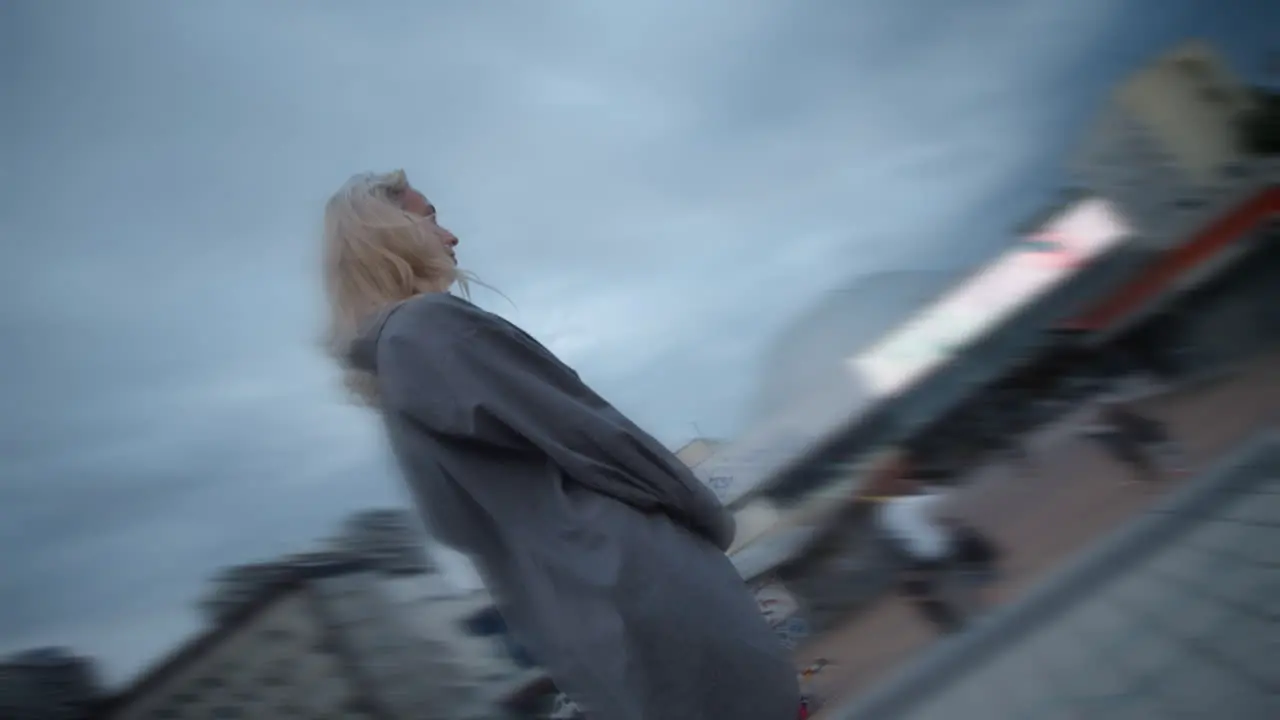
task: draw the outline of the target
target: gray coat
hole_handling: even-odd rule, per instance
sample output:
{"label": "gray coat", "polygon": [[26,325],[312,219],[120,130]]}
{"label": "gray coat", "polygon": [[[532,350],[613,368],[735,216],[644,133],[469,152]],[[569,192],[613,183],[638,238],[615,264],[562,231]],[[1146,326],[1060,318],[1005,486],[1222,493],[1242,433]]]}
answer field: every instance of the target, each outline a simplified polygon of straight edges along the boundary
{"label": "gray coat", "polygon": [[443,541],[467,553],[476,564],[515,635],[592,720],[793,720],[799,707],[799,688],[792,662],[723,552],[733,540],[733,521],[714,496],[672,454],[587,387],[575,372],[522,330],[464,300],[445,294],[420,296],[382,312],[352,347],[352,364],[378,374],[384,420],[409,485],[432,530]]}

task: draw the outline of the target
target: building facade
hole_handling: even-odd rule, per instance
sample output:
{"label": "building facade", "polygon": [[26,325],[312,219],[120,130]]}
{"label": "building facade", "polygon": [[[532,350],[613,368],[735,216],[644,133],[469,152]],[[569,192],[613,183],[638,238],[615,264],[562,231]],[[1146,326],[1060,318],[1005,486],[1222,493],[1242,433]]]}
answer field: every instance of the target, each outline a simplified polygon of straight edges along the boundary
{"label": "building facade", "polygon": [[183,718],[341,718],[353,720],[394,717],[382,704],[372,686],[358,672],[346,639],[326,616],[326,605],[317,583],[326,577],[365,573],[359,565],[314,566],[264,587],[252,600],[236,608],[134,681],[113,702],[106,716],[116,720],[175,720]]}
{"label": "building facade", "polygon": [[1141,230],[1141,242],[1153,253],[1149,265],[1091,311],[1072,321],[1071,328],[1088,333],[1096,342],[1117,340],[1132,353],[1177,374],[1205,372],[1263,348],[1277,338],[1276,306],[1280,299],[1275,278],[1277,225],[1280,221],[1280,161],[1249,151],[1247,120],[1257,111],[1259,92],[1245,85],[1204,42],[1187,42],[1162,55],[1117,86],[1069,165],[1078,181],[1115,200]]}
{"label": "building facade", "polygon": [[226,567],[218,571],[211,579],[205,594],[197,603],[207,622],[216,624],[227,621],[246,607],[255,603],[261,595],[280,583],[287,582],[300,573],[306,573],[309,567],[326,567],[354,560],[346,553],[325,551],[294,554],[274,560]]}
{"label": "building facade", "polygon": [[360,557],[389,575],[411,575],[428,572],[435,569],[427,551],[427,543],[419,518],[409,510],[386,508],[357,512],[347,518],[340,531],[329,543],[330,549]]}
{"label": "building facade", "polygon": [[483,679],[458,646],[457,637],[465,632],[443,633],[420,617],[431,608],[407,602],[386,575],[360,561],[336,560],[327,564],[295,565],[292,574],[263,587],[254,599],[229,613],[136,680],[111,703],[106,716],[118,720],[162,720],[188,718],[316,718],[354,720],[490,720],[504,715],[486,699]]}
{"label": "building facade", "polygon": [[1186,225],[1215,210],[1203,206],[1217,202],[1238,203],[1244,198],[1218,198],[1238,185],[1249,161],[1240,129],[1256,102],[1255,95],[1225,64],[1208,45],[1194,40],[1174,48],[1136,71],[1113,90],[1067,164],[1075,183],[1113,200],[1142,231],[1143,240],[1157,251],[1186,238]]}
{"label": "building facade", "polygon": [[344,521],[338,533],[327,541],[323,550],[295,554],[264,562],[243,564],[222,569],[211,580],[205,594],[198,602],[201,611],[210,622],[217,623],[257,597],[263,588],[290,576],[300,568],[315,565],[326,565],[347,560],[356,560],[382,574],[393,577],[418,575],[432,572],[437,569],[428,552],[428,540],[416,515],[411,510],[389,508],[367,510],[354,513]]}

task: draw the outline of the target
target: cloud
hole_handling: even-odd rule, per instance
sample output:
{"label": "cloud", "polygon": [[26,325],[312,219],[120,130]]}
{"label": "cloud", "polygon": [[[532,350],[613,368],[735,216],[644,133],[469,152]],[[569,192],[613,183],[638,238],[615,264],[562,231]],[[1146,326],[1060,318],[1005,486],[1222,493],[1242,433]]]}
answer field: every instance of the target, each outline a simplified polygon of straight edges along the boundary
{"label": "cloud", "polygon": [[0,200],[0,231],[16,240],[0,270],[6,293],[0,316],[6,339],[0,383],[10,411],[0,421],[6,477],[0,488],[0,633],[7,647],[63,641],[103,657],[119,680],[195,626],[189,605],[213,568],[303,547],[351,508],[404,501],[376,424],[366,412],[342,404],[335,372],[317,350],[324,312],[318,281],[317,214],[326,196],[354,171],[406,167],[460,237],[463,262],[514,300],[515,308],[481,290],[478,300],[520,322],[581,369],[585,378],[670,444],[699,429],[724,436],[737,430],[762,350],[821,290],[864,273],[899,267],[953,268],[984,254],[1037,199],[1027,188],[1052,185],[1044,146],[1062,133],[1063,113],[1092,101],[1117,68],[1101,51],[1135,21],[1105,0],[798,4],[776,0],[622,3],[371,3],[181,3],[123,0],[109,4],[6,4],[4,25],[17,29],[3,65],[15,98],[3,128],[12,145]]}

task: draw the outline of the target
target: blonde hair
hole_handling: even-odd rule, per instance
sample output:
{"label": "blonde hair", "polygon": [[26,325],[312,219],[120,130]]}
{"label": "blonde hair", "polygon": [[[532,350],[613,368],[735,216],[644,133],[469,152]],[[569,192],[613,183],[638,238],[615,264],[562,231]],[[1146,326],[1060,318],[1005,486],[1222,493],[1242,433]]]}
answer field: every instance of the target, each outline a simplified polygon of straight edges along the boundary
{"label": "blonde hair", "polygon": [[330,312],[326,348],[344,368],[344,383],[360,402],[377,405],[376,379],[371,374],[350,366],[347,351],[357,334],[360,324],[387,306],[424,293],[448,292],[456,283],[464,296],[468,296],[470,275],[456,267],[446,248],[444,232],[430,219],[408,212],[402,208],[403,193],[410,187],[403,169],[384,174],[366,173],[353,176],[329,199],[324,212],[324,277]]}

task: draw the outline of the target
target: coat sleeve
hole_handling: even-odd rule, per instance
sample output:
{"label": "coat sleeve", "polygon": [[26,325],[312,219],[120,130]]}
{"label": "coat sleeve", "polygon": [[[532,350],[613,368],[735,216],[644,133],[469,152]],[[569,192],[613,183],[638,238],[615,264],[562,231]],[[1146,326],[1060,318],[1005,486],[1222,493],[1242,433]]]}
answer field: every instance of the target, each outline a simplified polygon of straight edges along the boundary
{"label": "coat sleeve", "polygon": [[535,449],[551,459],[578,483],[645,510],[662,510],[724,550],[731,545],[735,529],[733,519],[710,490],[664,446],[625,417],[584,384],[577,374],[526,334],[496,317],[462,303],[431,302],[405,308],[403,320],[388,330],[378,357],[384,402],[439,434],[478,441],[513,451]]}

